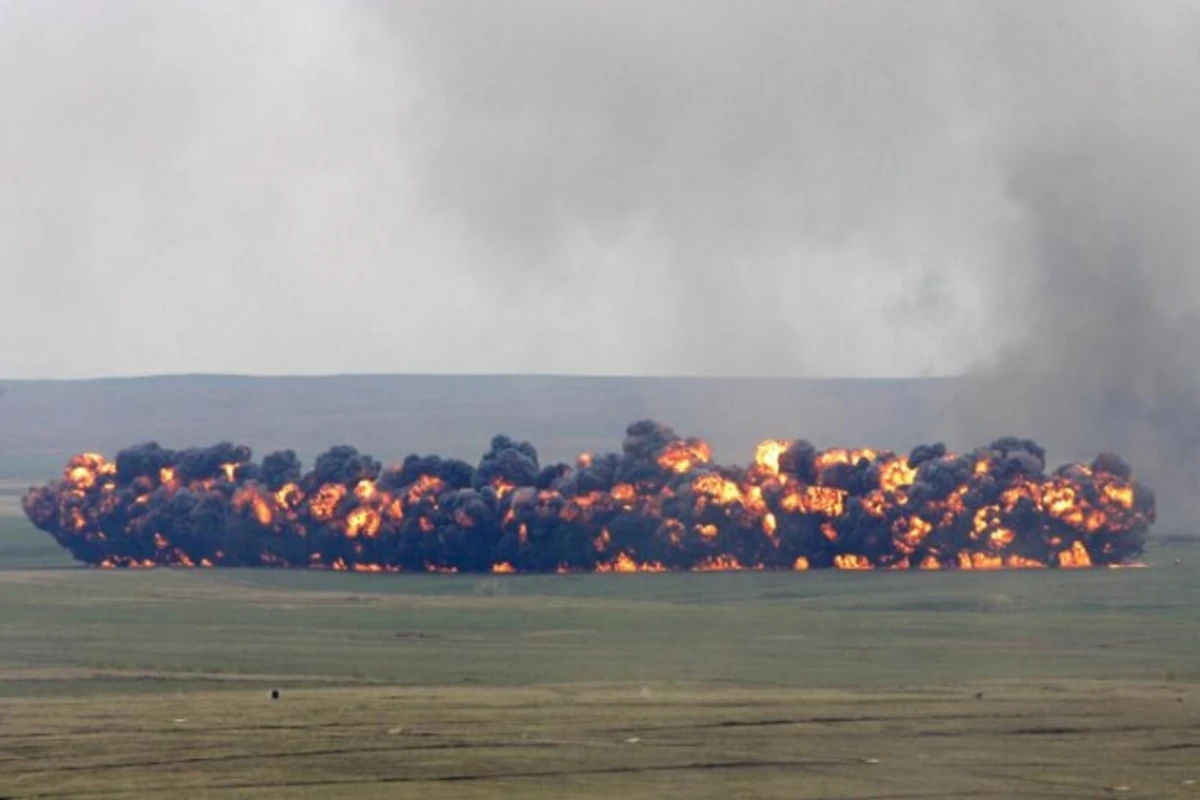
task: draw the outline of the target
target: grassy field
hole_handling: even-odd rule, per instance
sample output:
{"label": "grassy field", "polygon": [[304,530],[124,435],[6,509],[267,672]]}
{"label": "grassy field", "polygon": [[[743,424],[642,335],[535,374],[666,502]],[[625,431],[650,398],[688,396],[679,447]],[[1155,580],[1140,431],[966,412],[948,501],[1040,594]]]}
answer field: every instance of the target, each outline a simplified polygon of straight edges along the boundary
{"label": "grassy field", "polygon": [[1162,545],[1148,553],[1149,569],[1072,572],[897,574],[836,573],[566,576],[388,576],[272,571],[98,571],[73,568],[50,539],[14,516],[0,518],[0,796],[607,797],[1200,797],[1200,547]]}

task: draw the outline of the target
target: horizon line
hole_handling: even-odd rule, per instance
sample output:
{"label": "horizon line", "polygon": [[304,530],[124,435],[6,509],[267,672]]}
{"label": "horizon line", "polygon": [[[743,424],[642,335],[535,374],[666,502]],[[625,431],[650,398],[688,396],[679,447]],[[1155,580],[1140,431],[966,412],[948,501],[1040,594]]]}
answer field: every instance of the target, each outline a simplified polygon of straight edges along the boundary
{"label": "horizon line", "polygon": [[963,379],[971,376],[960,374],[903,375],[801,375],[723,374],[711,375],[687,373],[669,374],[625,373],[559,373],[513,372],[347,372],[312,373],[167,372],[65,377],[0,377],[0,385],[20,383],[85,383],[89,382],[211,378],[221,379],[272,380],[368,378],[436,378],[457,379],[490,378],[609,380],[613,379],[708,381],[843,381],[939,381]]}

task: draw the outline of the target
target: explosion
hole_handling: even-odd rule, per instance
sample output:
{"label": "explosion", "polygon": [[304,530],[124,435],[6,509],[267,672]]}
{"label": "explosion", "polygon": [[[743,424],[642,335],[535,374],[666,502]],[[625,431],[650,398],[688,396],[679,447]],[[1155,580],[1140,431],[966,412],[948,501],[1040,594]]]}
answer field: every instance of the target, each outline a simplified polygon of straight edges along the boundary
{"label": "explosion", "polygon": [[366,572],[655,572],[671,570],[944,569],[1057,568],[1126,565],[1138,557],[1155,516],[1154,492],[1132,480],[1129,466],[1117,455],[1101,454],[1090,465],[1068,464],[1046,475],[1043,449],[1029,439],[1003,438],[967,454],[950,454],[942,444],[918,446],[906,455],[866,449],[817,449],[806,440],[762,442],[749,467],[715,465],[705,441],[679,437],[668,427],[646,419],[628,426],[620,454],[583,454],[574,465],[541,465],[533,445],[497,435],[476,468],[457,459],[412,455],[390,468],[348,445],[321,454],[307,473],[293,450],[271,453],[255,464],[249,448],[227,444],[175,451],[150,443],[121,450],[113,462],[91,452],[72,457],[60,480],[29,490],[22,503],[28,517],[85,564],[107,567],[279,566]]}

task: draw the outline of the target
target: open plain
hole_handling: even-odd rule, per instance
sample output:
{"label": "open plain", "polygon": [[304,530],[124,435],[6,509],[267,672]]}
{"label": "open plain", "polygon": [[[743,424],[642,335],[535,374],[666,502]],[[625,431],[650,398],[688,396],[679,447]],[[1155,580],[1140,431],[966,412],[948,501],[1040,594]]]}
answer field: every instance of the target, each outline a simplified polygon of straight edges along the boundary
{"label": "open plain", "polygon": [[979,797],[1200,797],[1200,547],[1162,544],[1147,553],[1148,569],[914,574],[855,573],[542,576],[374,575],[284,571],[106,571],[75,568],[47,536],[10,513],[0,520],[0,790],[6,797],[475,797],[494,796],[888,798]]}

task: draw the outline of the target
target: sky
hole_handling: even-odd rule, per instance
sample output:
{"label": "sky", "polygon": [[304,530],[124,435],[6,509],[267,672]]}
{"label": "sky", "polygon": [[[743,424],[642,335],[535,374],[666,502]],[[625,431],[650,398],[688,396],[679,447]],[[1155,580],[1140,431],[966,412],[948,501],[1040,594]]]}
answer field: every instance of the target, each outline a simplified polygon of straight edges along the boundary
{"label": "sky", "polygon": [[906,376],[940,374],[1170,373],[1181,365],[1198,286],[1194,225],[1200,163],[1200,10],[1187,2],[846,2],[681,0],[381,2],[325,0],[115,0],[109,3],[0,0],[0,338],[0,378],[73,377],[192,372],[287,374],[368,372]]}

